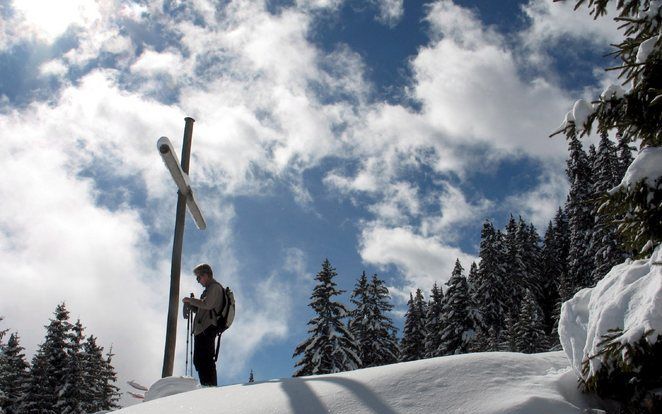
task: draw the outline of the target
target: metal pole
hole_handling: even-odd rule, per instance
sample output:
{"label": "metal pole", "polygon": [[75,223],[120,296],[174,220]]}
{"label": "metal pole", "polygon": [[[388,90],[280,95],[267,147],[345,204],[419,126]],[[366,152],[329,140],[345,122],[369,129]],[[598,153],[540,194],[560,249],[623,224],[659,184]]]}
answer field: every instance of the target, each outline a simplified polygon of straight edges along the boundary
{"label": "metal pole", "polygon": [[[169,303],[164,356],[162,378],[172,376],[173,372],[176,343],[176,337],[178,314],[181,265],[181,261],[186,208],[186,197],[178,190],[178,196],[175,229],[173,245]],[[191,149],[192,131],[194,119],[186,116],[182,153],[181,166],[183,171],[188,174]]]}

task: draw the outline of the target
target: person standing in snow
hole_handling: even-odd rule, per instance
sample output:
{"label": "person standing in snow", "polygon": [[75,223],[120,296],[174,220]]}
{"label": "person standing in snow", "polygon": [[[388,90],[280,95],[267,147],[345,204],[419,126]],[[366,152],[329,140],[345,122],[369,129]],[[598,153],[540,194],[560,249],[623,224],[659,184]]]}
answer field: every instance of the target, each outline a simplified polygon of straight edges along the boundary
{"label": "person standing in snow", "polygon": [[194,343],[193,358],[193,363],[199,375],[201,386],[217,386],[217,378],[214,341],[218,333],[217,318],[222,309],[224,296],[221,284],[213,278],[213,272],[210,264],[202,263],[193,269],[197,281],[205,288],[200,299],[187,297],[183,298],[184,305],[189,306],[191,311],[195,313],[193,324]]}

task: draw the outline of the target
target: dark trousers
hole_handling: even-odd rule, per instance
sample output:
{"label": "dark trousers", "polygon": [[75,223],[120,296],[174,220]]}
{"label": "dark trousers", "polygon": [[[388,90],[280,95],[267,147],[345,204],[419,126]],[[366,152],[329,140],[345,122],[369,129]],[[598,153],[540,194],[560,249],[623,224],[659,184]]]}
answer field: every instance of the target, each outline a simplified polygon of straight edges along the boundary
{"label": "dark trousers", "polygon": [[217,386],[217,378],[216,365],[214,360],[215,352],[216,327],[211,326],[201,333],[195,336],[193,362],[198,373],[201,385],[206,386]]}

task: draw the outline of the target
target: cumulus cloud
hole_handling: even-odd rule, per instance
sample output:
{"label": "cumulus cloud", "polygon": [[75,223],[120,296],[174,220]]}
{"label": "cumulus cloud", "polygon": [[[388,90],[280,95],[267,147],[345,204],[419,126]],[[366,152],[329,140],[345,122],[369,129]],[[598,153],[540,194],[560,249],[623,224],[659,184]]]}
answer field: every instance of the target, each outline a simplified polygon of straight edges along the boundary
{"label": "cumulus cloud", "polygon": [[451,247],[434,237],[426,237],[416,234],[411,228],[403,227],[386,227],[378,225],[363,228],[360,241],[360,253],[364,261],[383,267],[395,265],[403,272],[405,279],[404,289],[394,289],[406,293],[411,289],[420,288],[428,291],[435,281],[441,283],[447,281],[450,277],[454,263],[458,259],[467,269],[471,262],[478,260],[473,256],[462,252],[459,248]]}

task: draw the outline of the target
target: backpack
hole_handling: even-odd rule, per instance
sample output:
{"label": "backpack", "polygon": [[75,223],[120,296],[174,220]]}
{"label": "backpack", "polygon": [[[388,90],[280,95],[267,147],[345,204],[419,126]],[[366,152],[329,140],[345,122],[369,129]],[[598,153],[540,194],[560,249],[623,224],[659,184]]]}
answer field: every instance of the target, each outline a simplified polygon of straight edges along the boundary
{"label": "backpack", "polygon": [[219,329],[219,334],[223,332],[229,328],[232,324],[235,316],[235,308],[236,304],[233,292],[230,287],[223,288],[222,284],[221,287],[224,295],[223,302],[223,306],[219,315],[217,315],[217,325],[216,325]]}
{"label": "backpack", "polygon": [[232,325],[235,314],[235,300],[233,292],[229,287],[224,288],[219,282],[219,285],[223,294],[223,305],[220,313],[216,315],[217,337],[214,359],[215,363],[217,361],[220,348],[221,334]]}

